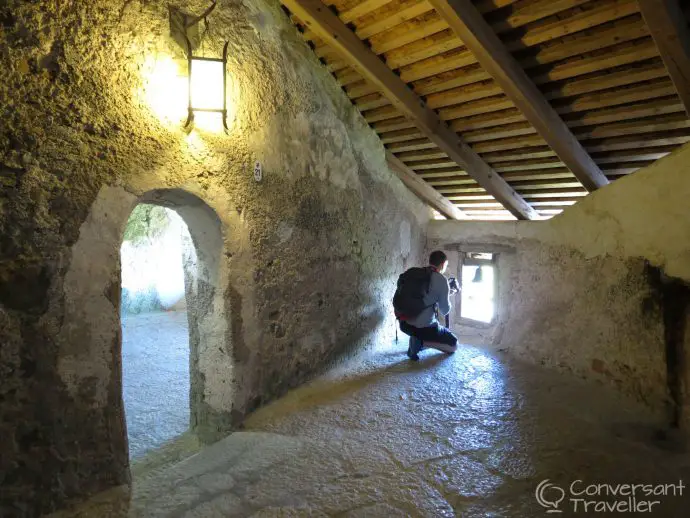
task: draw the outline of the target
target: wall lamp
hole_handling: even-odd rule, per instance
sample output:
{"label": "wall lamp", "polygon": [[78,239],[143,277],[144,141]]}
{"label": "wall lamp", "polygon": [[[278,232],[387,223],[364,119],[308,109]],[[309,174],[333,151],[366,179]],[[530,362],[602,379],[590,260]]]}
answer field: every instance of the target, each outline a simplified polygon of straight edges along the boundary
{"label": "wall lamp", "polygon": [[[217,5],[215,0],[204,13],[198,16],[185,13],[175,7],[169,7],[171,36],[182,48],[187,56],[188,72],[188,116],[184,128],[189,127],[194,121],[195,112],[220,113],[224,129],[228,130],[227,121],[226,74],[228,41],[224,44],[221,58],[206,57],[193,54],[201,45],[202,40],[207,31],[209,26],[207,18]],[[202,33],[199,29],[199,25],[203,21],[205,27]]]}

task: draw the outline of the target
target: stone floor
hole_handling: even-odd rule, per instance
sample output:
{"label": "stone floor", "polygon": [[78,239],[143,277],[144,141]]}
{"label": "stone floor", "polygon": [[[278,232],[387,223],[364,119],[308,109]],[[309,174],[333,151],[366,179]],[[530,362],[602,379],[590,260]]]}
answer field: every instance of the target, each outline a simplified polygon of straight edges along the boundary
{"label": "stone floor", "polygon": [[123,345],[122,349],[123,371],[123,394],[130,452],[130,458],[137,459],[183,433],[189,428],[190,413],[189,408],[189,353],[187,316],[186,311],[148,313],[126,316],[123,320]]}
{"label": "stone floor", "polygon": [[[537,503],[536,489],[549,510],[563,510],[562,516],[618,516],[622,512],[596,512],[604,505],[639,506],[648,500],[656,501],[649,516],[688,517],[690,488],[674,495],[644,496],[644,488],[636,488],[636,498],[606,496],[603,485],[597,490],[600,496],[571,495],[570,487],[577,493],[590,484],[669,484],[690,481],[690,456],[676,442],[653,436],[656,422],[645,410],[604,387],[594,385],[468,345],[452,356],[425,350],[419,363],[408,362],[400,347],[376,351],[301,388],[254,414],[242,430],[165,470],[158,470],[135,478],[131,492],[126,487],[101,495],[78,509],[55,515],[61,518],[145,516],[204,517],[530,517],[545,516],[547,508]],[[582,502],[570,498],[586,499],[591,503],[585,512]]]}

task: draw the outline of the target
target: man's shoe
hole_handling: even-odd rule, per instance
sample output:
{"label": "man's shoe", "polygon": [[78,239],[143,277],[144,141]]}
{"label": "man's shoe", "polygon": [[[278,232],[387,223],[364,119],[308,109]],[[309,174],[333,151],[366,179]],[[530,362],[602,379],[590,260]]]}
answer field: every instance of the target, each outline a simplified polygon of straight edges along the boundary
{"label": "man's shoe", "polygon": [[422,341],[416,338],[411,338],[407,353],[408,357],[414,361],[420,360],[418,354],[422,348]]}

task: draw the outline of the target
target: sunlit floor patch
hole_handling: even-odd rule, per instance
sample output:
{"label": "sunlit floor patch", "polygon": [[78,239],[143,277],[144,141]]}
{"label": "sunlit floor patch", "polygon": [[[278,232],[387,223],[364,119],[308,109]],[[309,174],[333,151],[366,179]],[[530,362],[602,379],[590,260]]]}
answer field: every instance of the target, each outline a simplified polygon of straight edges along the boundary
{"label": "sunlit floor patch", "polygon": [[[578,479],[586,483],[671,483],[690,480],[690,462],[687,455],[659,448],[650,432],[658,424],[645,408],[603,387],[466,345],[453,356],[426,350],[419,362],[408,362],[401,344],[361,357],[251,415],[242,430],[168,469],[134,481],[131,498],[117,494],[60,516],[65,517],[89,516],[272,517],[482,517],[491,516],[520,517],[545,516],[546,508],[536,500],[535,491],[542,480],[549,479],[548,499],[559,494],[553,485],[566,489]],[[652,516],[687,516],[690,489],[681,496],[661,498]],[[558,503],[568,516],[568,498]],[[634,428],[635,434],[621,433]]]}

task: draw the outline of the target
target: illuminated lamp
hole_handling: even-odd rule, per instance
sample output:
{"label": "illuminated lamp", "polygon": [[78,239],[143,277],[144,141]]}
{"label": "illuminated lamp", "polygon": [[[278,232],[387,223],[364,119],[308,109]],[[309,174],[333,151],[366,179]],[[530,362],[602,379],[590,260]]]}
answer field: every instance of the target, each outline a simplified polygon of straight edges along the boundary
{"label": "illuminated lamp", "polygon": [[[200,16],[189,15],[174,7],[170,7],[170,18],[171,36],[183,49],[187,57],[188,65],[188,116],[184,127],[188,127],[194,122],[195,112],[218,113],[222,119],[223,126],[227,131],[227,98],[226,94],[227,78],[227,57],[228,41],[224,44],[221,58],[207,57],[193,54],[201,45],[202,39],[208,29],[208,22],[207,18],[216,6],[216,1]],[[203,20],[205,27],[203,32],[199,32],[199,25]]]}

